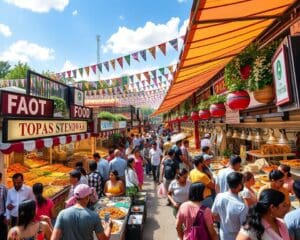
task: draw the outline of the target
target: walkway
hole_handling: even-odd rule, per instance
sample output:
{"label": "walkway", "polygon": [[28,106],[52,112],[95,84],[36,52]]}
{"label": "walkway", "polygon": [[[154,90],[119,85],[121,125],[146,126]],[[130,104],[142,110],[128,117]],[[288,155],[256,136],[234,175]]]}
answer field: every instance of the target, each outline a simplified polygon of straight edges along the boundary
{"label": "walkway", "polygon": [[147,201],[147,218],[144,227],[143,236],[143,240],[161,240],[165,239],[172,240],[177,239],[177,235],[175,227],[175,218],[173,215],[171,206],[166,206],[167,200],[159,198],[157,195],[156,187],[154,185],[152,178],[145,175],[144,191],[147,191],[148,200]]}

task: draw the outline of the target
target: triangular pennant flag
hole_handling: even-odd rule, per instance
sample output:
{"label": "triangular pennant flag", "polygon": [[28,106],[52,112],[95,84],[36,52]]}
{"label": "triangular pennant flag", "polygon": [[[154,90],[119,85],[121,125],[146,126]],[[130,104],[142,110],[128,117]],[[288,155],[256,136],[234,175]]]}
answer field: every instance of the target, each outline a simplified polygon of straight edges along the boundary
{"label": "triangular pennant flag", "polygon": [[184,35],[180,37],[183,41],[185,40],[185,36],[187,35]]}
{"label": "triangular pennant flag", "polygon": [[88,90],[89,90],[89,83],[88,82],[84,82],[85,89]]}
{"label": "triangular pennant flag", "polygon": [[141,80],[141,74],[139,73],[137,75],[136,73],[136,77],[139,79],[137,80]]}
{"label": "triangular pennant flag", "polygon": [[80,68],[78,69],[81,76],[83,75],[83,68]]}
{"label": "triangular pennant flag", "polygon": [[163,55],[166,55],[166,43],[162,43],[158,45],[159,49],[162,51]]}
{"label": "triangular pennant flag", "polygon": [[169,75],[170,74],[164,74],[165,78],[168,79]]}
{"label": "triangular pennant flag", "polygon": [[173,65],[169,65],[171,66],[168,66],[168,68],[171,74],[172,72],[173,74]]}
{"label": "triangular pennant flag", "polygon": [[133,59],[134,59],[139,62],[138,53],[139,52],[136,52],[132,54]]}
{"label": "triangular pennant flag", "polygon": [[148,49],[154,59],[156,59],[156,47],[155,46]]}
{"label": "triangular pennant flag", "polygon": [[150,76],[149,72],[144,72],[143,74],[147,80],[150,80]]}
{"label": "triangular pennant flag", "polygon": [[117,60],[121,68],[123,68],[123,59],[124,58],[120,57],[118,58],[117,59]]}
{"label": "triangular pennant flag", "polygon": [[102,63],[98,63],[100,64],[97,64],[97,66],[100,72],[102,73]]}
{"label": "triangular pennant flag", "polygon": [[114,70],[115,70],[115,59],[111,59],[113,60],[110,60],[110,62]]}
{"label": "triangular pennant flag", "polygon": [[142,50],[141,52],[140,50],[140,54],[144,60],[145,62],[146,60],[146,50]]}
{"label": "triangular pennant flag", "polygon": [[72,70],[73,76],[73,78],[76,78],[77,76],[77,70]]}
{"label": "triangular pennant flag", "polygon": [[129,77],[132,83],[134,81],[134,77],[135,76],[131,75]]}
{"label": "triangular pennant flag", "polygon": [[96,63],[95,65],[92,65],[91,67],[94,74],[96,74],[97,67]]}
{"label": "triangular pennant flag", "polygon": [[145,81],[143,79],[142,84],[145,85]]}
{"label": "triangular pennant flag", "polygon": [[87,74],[88,77],[89,75],[89,66],[88,66],[84,68],[86,69],[85,70]]}
{"label": "triangular pennant flag", "polygon": [[158,69],[161,74],[164,75],[165,71],[165,70],[164,66],[163,68],[160,68]]}
{"label": "triangular pennant flag", "polygon": [[124,57],[128,65],[130,66],[130,55],[128,55]]}
{"label": "triangular pennant flag", "polygon": [[108,63],[107,61],[103,63],[107,71],[109,71],[109,61]]}
{"label": "triangular pennant flag", "polygon": [[172,47],[177,51],[178,51],[178,39],[177,38],[175,39],[169,41],[169,42]]}
{"label": "triangular pennant flag", "polygon": [[67,71],[68,78],[72,77],[71,76],[71,70]]}
{"label": "triangular pennant flag", "polygon": [[155,77],[156,79],[157,74],[156,76],[156,70],[152,70],[151,73],[154,79]]}

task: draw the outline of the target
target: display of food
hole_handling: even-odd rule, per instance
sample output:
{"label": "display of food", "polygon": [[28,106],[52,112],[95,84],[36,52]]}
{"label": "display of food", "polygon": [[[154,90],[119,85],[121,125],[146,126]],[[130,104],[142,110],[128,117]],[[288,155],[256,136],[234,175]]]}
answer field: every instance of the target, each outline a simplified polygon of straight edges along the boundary
{"label": "display of food", "polygon": [[111,234],[118,234],[121,230],[122,224],[118,222],[113,220],[112,223]]}
{"label": "display of food", "polygon": [[261,146],[261,154],[280,154],[291,153],[291,149],[290,146],[286,145],[267,144],[265,144]]}
{"label": "display of food", "polygon": [[26,166],[31,169],[35,168],[39,168],[48,164],[48,162],[37,158],[31,159],[27,157],[27,158],[24,162],[25,166]]}
{"label": "display of food", "polygon": [[300,159],[294,159],[290,160],[283,160],[279,162],[282,164],[284,164],[289,166],[294,169],[299,169],[300,171]]}
{"label": "display of food", "polygon": [[8,178],[9,177],[11,177],[14,173],[21,172],[19,173],[27,172],[29,169],[23,165],[19,163],[13,163],[15,164],[11,164],[7,169]]}
{"label": "display of food", "polygon": [[127,213],[122,209],[121,208],[113,207],[108,207],[104,208],[100,210],[99,209],[99,214],[100,218],[104,219],[105,214],[108,213],[110,214],[110,218],[113,219],[121,219],[125,217]]}
{"label": "display of food", "polygon": [[59,192],[65,188],[61,186],[46,186],[43,191],[43,195],[46,197],[51,197],[58,193]]}
{"label": "display of food", "polygon": [[271,166],[266,166],[262,168],[262,171],[268,174],[269,173],[273,170],[277,170],[278,168],[278,166],[276,165],[269,165]]}

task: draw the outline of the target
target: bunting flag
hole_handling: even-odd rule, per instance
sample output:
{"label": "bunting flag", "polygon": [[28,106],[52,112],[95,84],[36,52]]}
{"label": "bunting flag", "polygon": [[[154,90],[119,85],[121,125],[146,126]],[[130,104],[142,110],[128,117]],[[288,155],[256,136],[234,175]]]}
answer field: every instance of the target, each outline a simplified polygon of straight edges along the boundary
{"label": "bunting flag", "polygon": [[100,64],[97,64],[98,69],[102,74],[102,63],[98,63]]}
{"label": "bunting flag", "polygon": [[152,47],[148,49],[154,59],[156,59],[156,47]]}
{"label": "bunting flag", "polygon": [[132,75],[130,76],[129,77],[131,82],[135,81],[134,80],[134,76]]}
{"label": "bunting flag", "polygon": [[115,59],[111,59],[113,60],[110,60],[110,62],[112,66],[112,67],[115,71]]}
{"label": "bunting flag", "polygon": [[166,56],[166,43],[162,43],[158,45],[159,50],[160,49],[164,56]]}
{"label": "bunting flag", "polygon": [[107,71],[109,71],[109,61],[108,63],[107,61],[103,63]]}
{"label": "bunting flag", "polygon": [[149,79],[150,81],[150,76],[149,72],[144,72],[143,74],[148,82]]}
{"label": "bunting flag", "polygon": [[89,90],[89,83],[87,82],[86,81],[84,85],[86,90]]}
{"label": "bunting flag", "polygon": [[90,68],[88,66],[86,68],[85,66],[85,70],[88,77],[89,76],[89,72]]}
{"label": "bunting flag", "polygon": [[157,74],[156,76],[156,70],[152,70],[151,73],[154,79],[155,77],[156,79]]}
{"label": "bunting flag", "polygon": [[135,75],[137,76],[135,77],[137,77],[140,82],[141,78],[141,74],[139,73]]}
{"label": "bunting flag", "polygon": [[94,74],[96,74],[97,67],[96,63],[95,65],[92,65],[91,68]]}
{"label": "bunting flag", "polygon": [[123,59],[124,58],[120,57],[116,59],[118,60],[117,61],[122,69],[123,69]]}
{"label": "bunting flag", "polygon": [[128,65],[130,66],[130,55],[128,55],[124,57]]}
{"label": "bunting flag", "polygon": [[145,60],[143,61],[146,61],[146,50],[143,50],[141,51],[140,52],[141,57]]}
{"label": "bunting flag", "polygon": [[168,68],[171,74],[172,72],[173,74],[173,65],[169,65],[171,66],[168,66]]}
{"label": "bunting flag", "polygon": [[176,38],[174,39],[169,41],[170,45],[177,51],[178,51],[178,39]]}
{"label": "bunting flag", "polygon": [[82,78],[83,74],[83,68],[80,68],[78,69],[81,76]]}
{"label": "bunting flag", "polygon": [[66,72],[68,73],[67,74],[68,78],[72,77],[71,76],[71,70],[70,70]]}
{"label": "bunting flag", "polygon": [[139,62],[138,53],[139,52],[136,52],[132,54],[133,59],[134,59]]}
{"label": "bunting flag", "polygon": [[77,71],[76,70],[72,70],[73,76],[73,78],[76,78],[77,76]]}

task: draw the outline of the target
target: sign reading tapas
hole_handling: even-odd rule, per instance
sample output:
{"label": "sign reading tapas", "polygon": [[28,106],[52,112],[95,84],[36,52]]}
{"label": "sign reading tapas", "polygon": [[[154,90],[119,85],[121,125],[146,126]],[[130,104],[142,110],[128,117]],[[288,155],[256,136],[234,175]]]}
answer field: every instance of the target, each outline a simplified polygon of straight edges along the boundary
{"label": "sign reading tapas", "polygon": [[1,91],[1,115],[6,116],[21,116],[32,117],[30,116],[39,117],[53,117],[53,102],[52,100],[26,95],[4,91]]}
{"label": "sign reading tapas", "polygon": [[83,107],[78,105],[70,105],[70,117],[73,118],[90,119],[92,118],[92,109],[87,107]]}
{"label": "sign reading tapas", "polygon": [[42,138],[50,137],[54,136],[74,134],[83,133],[87,132],[87,121],[82,121],[60,120],[37,120],[29,119],[31,120],[17,119],[4,119],[3,126],[4,124],[3,131],[3,142],[17,141],[24,140]]}

